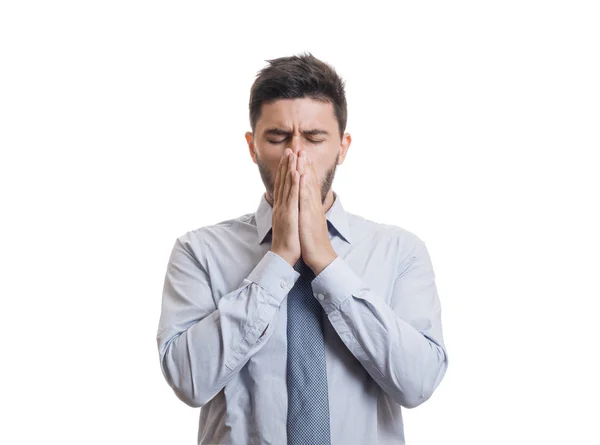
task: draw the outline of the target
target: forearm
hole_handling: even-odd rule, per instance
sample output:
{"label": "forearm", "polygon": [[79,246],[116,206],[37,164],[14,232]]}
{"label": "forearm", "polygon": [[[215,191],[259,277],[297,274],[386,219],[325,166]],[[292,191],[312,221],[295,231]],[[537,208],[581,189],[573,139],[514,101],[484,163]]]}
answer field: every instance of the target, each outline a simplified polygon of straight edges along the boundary
{"label": "forearm", "polygon": [[[268,327],[278,314],[281,303],[293,285],[299,274],[282,259],[269,252],[242,283],[240,287],[220,298],[215,309],[214,302],[212,312],[208,312],[209,304],[199,306],[198,301],[213,301],[206,275],[198,279],[197,265],[187,260],[189,252],[176,244],[167,270],[163,295],[163,306],[157,339],[161,369],[166,380],[180,399],[190,406],[201,407],[213,398],[233,377],[239,370],[267,341],[271,333]],[[280,286],[282,280],[288,283],[287,289]]]}
{"label": "forearm", "polygon": [[342,333],[341,337],[348,348],[383,389],[387,393],[398,403],[409,408],[417,406],[429,398],[441,380],[446,370],[447,365],[445,347],[437,344],[395,314],[382,298],[365,287],[356,291],[340,304],[340,308],[329,313],[328,317],[335,330]]}
{"label": "forearm", "polygon": [[406,407],[417,406],[429,398],[445,374],[448,362],[441,331],[441,312],[428,255],[424,247],[417,254],[414,261],[403,276],[397,279],[391,303],[387,303],[384,298],[372,290],[350,267],[342,258],[337,258],[313,280],[313,290],[316,296],[321,293],[326,296],[321,303],[332,325],[348,348],[385,392],[398,403]]}

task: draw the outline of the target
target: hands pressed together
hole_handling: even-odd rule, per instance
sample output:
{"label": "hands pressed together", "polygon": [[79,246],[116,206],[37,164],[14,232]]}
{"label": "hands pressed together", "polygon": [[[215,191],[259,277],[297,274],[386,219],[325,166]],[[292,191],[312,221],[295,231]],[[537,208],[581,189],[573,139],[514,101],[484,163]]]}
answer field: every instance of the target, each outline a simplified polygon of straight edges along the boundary
{"label": "hands pressed together", "polygon": [[312,161],[302,149],[297,155],[291,149],[286,148],[278,166],[273,193],[273,215],[272,219],[273,231],[271,250],[279,255],[293,266],[302,257],[304,261],[313,271],[316,276],[337,257],[329,238],[326,216],[321,199],[320,184]]}

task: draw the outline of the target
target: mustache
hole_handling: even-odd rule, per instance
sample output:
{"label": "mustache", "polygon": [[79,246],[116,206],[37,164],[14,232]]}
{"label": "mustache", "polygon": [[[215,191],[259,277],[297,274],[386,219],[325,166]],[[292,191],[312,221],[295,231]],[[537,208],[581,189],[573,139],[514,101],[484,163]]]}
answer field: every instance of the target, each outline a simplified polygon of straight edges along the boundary
{"label": "mustache", "polygon": [[[275,175],[259,158],[255,150],[256,157],[256,161],[262,181],[270,195],[273,196],[274,190]],[[327,171],[324,178],[320,181],[321,197],[321,203],[324,204],[327,195],[332,186],[337,166],[339,155],[339,153],[334,163]]]}

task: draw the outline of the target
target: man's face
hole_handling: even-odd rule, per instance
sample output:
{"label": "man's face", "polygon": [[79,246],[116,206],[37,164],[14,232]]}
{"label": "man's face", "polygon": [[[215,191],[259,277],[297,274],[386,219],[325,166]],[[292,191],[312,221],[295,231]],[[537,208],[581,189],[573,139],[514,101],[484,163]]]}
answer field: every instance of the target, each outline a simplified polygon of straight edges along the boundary
{"label": "man's face", "polygon": [[279,163],[285,149],[289,147],[297,154],[302,151],[313,160],[318,180],[321,185],[321,200],[323,204],[332,185],[337,165],[343,162],[350,140],[350,135],[346,134],[340,139],[338,124],[332,104],[320,102],[309,98],[299,98],[297,99],[281,99],[271,103],[262,105],[262,113],[256,125],[254,134],[247,132],[246,136],[254,161],[258,166],[261,177],[268,194],[268,199],[272,204],[276,174]]}

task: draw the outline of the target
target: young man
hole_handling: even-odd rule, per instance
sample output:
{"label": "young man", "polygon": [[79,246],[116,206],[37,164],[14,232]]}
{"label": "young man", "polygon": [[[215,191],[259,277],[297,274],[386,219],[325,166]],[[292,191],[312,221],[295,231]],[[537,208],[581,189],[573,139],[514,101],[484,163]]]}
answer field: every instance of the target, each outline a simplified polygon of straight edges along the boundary
{"label": "young man", "polygon": [[250,121],[252,132],[245,133],[249,149],[266,189],[255,212],[188,232],[176,238],[167,268],[157,340],[162,373],[177,396],[190,406],[201,407],[198,444],[286,444],[381,445],[405,443],[401,407],[414,408],[428,399],[440,383],[449,364],[442,333],[441,310],[432,265],[425,243],[414,234],[397,226],[378,223],[345,211],[338,194],[331,189],[337,164],[342,165],[351,142],[350,134],[344,132],[348,115],[343,82],[332,67],[309,54],[273,59],[258,74],[250,93]]}

